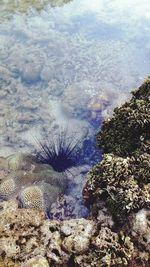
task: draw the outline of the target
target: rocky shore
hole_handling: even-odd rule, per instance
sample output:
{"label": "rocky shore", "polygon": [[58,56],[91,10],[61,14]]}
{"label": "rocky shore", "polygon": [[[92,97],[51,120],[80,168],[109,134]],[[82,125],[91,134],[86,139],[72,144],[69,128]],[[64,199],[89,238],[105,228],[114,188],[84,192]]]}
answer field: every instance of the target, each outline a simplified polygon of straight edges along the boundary
{"label": "rocky shore", "polygon": [[[88,218],[81,218],[62,220],[51,220],[46,217],[47,205],[47,193],[45,199],[45,190],[53,186],[58,189],[51,202],[56,201],[58,195],[63,193],[66,183],[66,177],[61,177],[49,167],[40,167],[35,164],[33,158],[29,157],[24,160],[20,157],[13,156],[6,158],[1,158],[0,165],[0,196],[2,201],[0,203],[0,266],[5,267],[54,267],[72,267],[76,266],[87,267],[111,267],[115,266],[146,267],[150,266],[150,163],[149,146],[150,138],[149,134],[150,124],[150,77],[137,90],[133,92],[131,100],[115,110],[112,118],[104,122],[100,131],[97,135],[97,143],[104,153],[103,160],[95,166],[87,175],[87,181],[83,191],[83,197],[86,205],[90,206],[90,214]],[[32,194],[25,190],[22,177],[28,182],[28,189],[32,187]],[[35,179],[38,178],[37,187],[35,191]],[[43,182],[48,185],[43,188]]]}

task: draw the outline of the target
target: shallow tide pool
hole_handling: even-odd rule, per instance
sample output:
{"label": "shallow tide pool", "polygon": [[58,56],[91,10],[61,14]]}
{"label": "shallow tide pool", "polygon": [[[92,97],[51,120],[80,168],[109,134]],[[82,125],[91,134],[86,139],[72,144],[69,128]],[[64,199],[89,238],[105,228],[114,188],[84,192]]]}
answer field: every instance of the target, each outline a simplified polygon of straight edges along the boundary
{"label": "shallow tide pool", "polygon": [[[91,157],[94,153],[95,135],[103,119],[111,116],[114,107],[118,106],[130,97],[130,91],[140,85],[145,77],[149,74],[150,66],[150,5],[148,0],[121,0],[80,0],[66,1],[60,0],[44,1],[19,1],[2,0],[0,4],[0,137],[0,154],[5,156],[18,151],[33,153],[37,148],[37,140],[42,141],[55,135],[63,129],[67,129],[68,133],[81,140],[81,146],[86,164],[91,165],[98,159],[98,155]],[[81,175],[77,188],[72,190],[72,194],[81,194],[83,183]]]}
{"label": "shallow tide pool", "polygon": [[41,139],[60,127],[69,127],[84,138],[91,135],[100,124],[100,120],[110,115],[114,107],[128,98],[131,90],[139,85],[145,76],[149,74],[150,34],[150,6],[147,1],[121,1],[85,0],[63,1],[12,1],[2,0],[0,6],[0,78],[0,93],[1,103],[0,107],[1,141],[1,152],[8,153],[18,149],[31,150],[35,144],[35,138]]}

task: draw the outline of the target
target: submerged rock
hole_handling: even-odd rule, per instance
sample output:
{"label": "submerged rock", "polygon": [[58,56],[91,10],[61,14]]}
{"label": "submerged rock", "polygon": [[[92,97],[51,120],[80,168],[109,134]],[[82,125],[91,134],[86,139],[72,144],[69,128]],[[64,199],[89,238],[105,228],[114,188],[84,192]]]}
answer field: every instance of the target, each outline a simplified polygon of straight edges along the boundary
{"label": "submerged rock", "polygon": [[40,75],[42,68],[42,66],[34,64],[35,63],[28,63],[24,64],[24,65],[22,69],[22,74],[21,76],[23,81],[27,83],[34,83],[39,81],[40,79]]}

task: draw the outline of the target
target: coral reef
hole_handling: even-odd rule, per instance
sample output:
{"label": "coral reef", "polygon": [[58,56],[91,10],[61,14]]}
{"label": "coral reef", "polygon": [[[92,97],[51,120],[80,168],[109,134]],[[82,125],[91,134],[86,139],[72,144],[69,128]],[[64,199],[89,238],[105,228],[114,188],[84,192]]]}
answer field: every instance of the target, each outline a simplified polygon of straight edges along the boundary
{"label": "coral reef", "polygon": [[42,209],[46,211],[50,209],[52,203],[56,201],[59,196],[63,193],[67,185],[67,178],[65,174],[59,173],[53,170],[51,166],[45,164],[41,164],[37,163],[36,158],[27,154],[18,153],[9,156],[1,162],[1,168],[8,171],[7,175],[3,176],[0,182],[0,200],[8,200],[12,198],[17,198],[21,206],[25,208],[37,208]]}
{"label": "coral reef", "polygon": [[[141,130],[143,138],[137,136],[136,142],[133,140],[134,149],[130,149],[130,152],[125,144],[124,156],[117,151],[118,140],[113,144],[115,148],[111,153],[104,154],[103,160],[99,163],[88,173],[87,182],[83,191],[84,200],[91,205],[91,213],[88,219],[81,218],[75,219],[71,219],[74,215],[72,208],[75,203],[75,198],[68,196],[62,196],[58,198],[65,190],[67,179],[71,179],[72,174],[67,178],[64,174],[54,171],[50,165],[37,163],[36,157],[26,154],[18,153],[5,158],[1,156],[0,161],[1,180],[0,178],[0,192],[2,201],[0,204],[0,217],[2,218],[0,222],[0,263],[2,267],[10,266],[15,267],[53,266],[57,267],[66,266],[81,266],[85,267],[94,266],[108,267],[119,266],[129,266],[148,267],[150,263],[149,253],[150,251],[149,223],[150,209],[150,184],[148,138],[147,123],[147,119],[142,126]],[[134,97],[124,105],[132,106],[133,98],[144,99],[147,106],[147,97],[150,80],[148,79],[140,88],[133,93]],[[79,174],[86,173],[89,166],[78,167]],[[130,110],[131,118],[133,113],[138,114],[137,110],[132,111],[130,106]],[[121,140],[125,140],[123,130],[120,134]],[[49,220],[46,216],[47,213],[53,220]],[[136,120],[133,127],[136,128]],[[122,115],[122,106],[120,109]],[[130,123],[130,115],[128,120]]]}

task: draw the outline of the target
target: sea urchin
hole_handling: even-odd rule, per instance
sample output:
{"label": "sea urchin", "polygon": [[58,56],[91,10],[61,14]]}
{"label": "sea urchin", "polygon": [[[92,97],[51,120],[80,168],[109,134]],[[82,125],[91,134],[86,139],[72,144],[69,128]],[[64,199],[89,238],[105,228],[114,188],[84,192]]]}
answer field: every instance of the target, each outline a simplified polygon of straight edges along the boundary
{"label": "sea urchin", "polygon": [[63,172],[68,171],[69,168],[79,165],[80,161],[80,147],[81,141],[76,139],[71,135],[70,137],[67,132],[68,131],[63,131],[55,138],[57,139],[52,138],[51,140],[47,139],[46,141],[42,142],[43,141],[38,141],[40,147],[40,151],[37,154],[37,158],[40,163],[47,164],[51,165],[55,171],[59,172]]}

